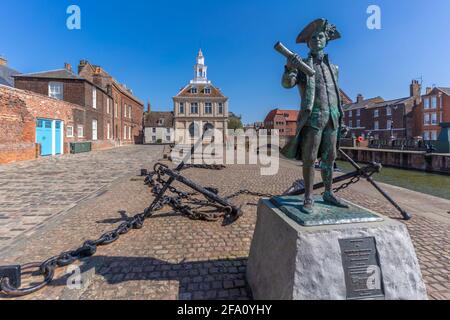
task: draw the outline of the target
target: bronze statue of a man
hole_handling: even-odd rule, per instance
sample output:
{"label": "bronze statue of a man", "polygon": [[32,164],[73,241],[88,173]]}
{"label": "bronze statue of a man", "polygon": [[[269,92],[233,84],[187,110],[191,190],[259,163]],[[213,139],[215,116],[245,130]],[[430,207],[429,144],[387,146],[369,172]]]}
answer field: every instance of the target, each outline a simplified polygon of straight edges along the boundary
{"label": "bronze statue of a man", "polygon": [[[298,121],[297,135],[291,143],[283,150],[283,154],[289,158],[295,158],[303,161],[303,174],[306,190],[303,209],[306,213],[314,213],[313,191],[315,172],[315,163],[320,157],[322,176],[325,187],[323,198],[327,204],[340,207],[347,207],[334,195],[332,185],[334,166],[337,155],[338,143],[341,131],[343,114],[338,79],[338,67],[330,63],[328,56],[323,52],[328,42],[342,37],[334,25],[330,24],[324,19],[318,19],[309,24],[300,34],[297,39],[297,43],[307,43],[310,50],[309,57],[303,60],[296,54],[289,58],[281,84],[288,89],[298,86],[301,94],[301,110]],[[303,61],[314,71],[312,76],[307,75],[298,68],[299,61]]]}

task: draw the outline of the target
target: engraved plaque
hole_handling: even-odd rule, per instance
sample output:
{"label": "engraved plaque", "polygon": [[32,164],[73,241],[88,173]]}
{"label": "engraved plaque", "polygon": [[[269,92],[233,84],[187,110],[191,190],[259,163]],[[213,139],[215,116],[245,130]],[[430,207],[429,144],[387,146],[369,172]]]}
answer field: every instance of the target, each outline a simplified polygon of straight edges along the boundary
{"label": "engraved plaque", "polygon": [[376,246],[376,242],[374,237],[367,238],[345,239],[339,241],[341,252],[346,284],[348,300],[367,299],[384,299],[384,287],[379,258]]}

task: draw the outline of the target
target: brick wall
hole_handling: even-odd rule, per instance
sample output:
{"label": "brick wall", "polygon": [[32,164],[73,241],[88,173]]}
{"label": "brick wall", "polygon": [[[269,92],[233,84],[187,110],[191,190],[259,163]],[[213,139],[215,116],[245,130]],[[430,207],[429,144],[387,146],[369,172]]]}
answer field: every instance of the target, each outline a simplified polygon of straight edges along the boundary
{"label": "brick wall", "polygon": [[[82,119],[84,111],[80,106],[66,102],[50,98],[33,92],[16,89],[0,85],[0,163],[8,163],[18,161],[35,159],[39,154],[35,143],[36,139],[36,119],[41,118],[59,120],[63,121],[65,130],[67,130],[67,125],[74,125],[76,119]],[[68,138],[65,131],[64,145],[65,153],[69,151],[69,143],[77,140],[77,138]]]}

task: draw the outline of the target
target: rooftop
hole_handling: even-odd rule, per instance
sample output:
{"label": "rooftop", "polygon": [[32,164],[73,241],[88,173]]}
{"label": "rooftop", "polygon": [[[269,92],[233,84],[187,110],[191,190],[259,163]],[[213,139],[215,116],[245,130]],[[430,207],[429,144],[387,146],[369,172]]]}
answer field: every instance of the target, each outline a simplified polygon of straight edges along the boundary
{"label": "rooftop", "polygon": [[144,116],[144,127],[157,127],[170,128],[174,126],[174,113],[172,112],[149,112],[151,113],[146,113]]}
{"label": "rooftop", "polygon": [[273,121],[276,116],[282,116],[289,122],[291,121],[296,122],[298,119],[299,111],[295,110],[287,110],[279,109],[275,109],[271,111],[270,111],[266,118],[264,122]]}
{"label": "rooftop", "polygon": [[385,100],[381,97],[380,96],[372,98],[369,99],[365,99],[359,102],[352,103],[344,105],[343,109],[346,111],[350,110],[363,109],[369,108],[374,106],[379,103],[383,103],[384,101]]}
{"label": "rooftop", "polygon": [[24,78],[29,77],[36,78],[55,79],[84,80],[83,78],[72,72],[66,69],[56,69],[58,70],[53,70],[41,72],[24,74],[17,75],[14,77],[19,78]]}

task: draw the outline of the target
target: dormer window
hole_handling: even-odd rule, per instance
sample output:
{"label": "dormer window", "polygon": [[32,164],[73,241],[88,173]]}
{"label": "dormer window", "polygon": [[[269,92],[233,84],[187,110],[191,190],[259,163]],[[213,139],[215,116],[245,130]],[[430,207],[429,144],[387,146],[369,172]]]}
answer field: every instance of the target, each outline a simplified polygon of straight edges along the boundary
{"label": "dormer window", "polygon": [[191,87],[191,93],[193,94],[197,94],[198,92],[197,88],[193,87],[192,89]]}
{"label": "dormer window", "polygon": [[158,126],[163,126],[164,124],[164,119],[162,118],[158,120]]}
{"label": "dormer window", "polygon": [[204,91],[205,94],[211,94],[211,88],[205,88]]}

